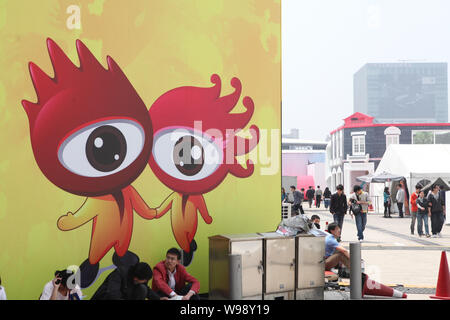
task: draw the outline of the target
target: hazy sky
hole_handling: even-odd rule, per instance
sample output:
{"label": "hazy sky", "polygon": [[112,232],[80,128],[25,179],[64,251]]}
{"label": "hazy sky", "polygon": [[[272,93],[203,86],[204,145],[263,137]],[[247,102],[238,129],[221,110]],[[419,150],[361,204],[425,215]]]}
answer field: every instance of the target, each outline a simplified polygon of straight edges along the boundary
{"label": "hazy sky", "polygon": [[411,60],[419,62],[450,62],[450,0],[282,0],[282,75],[283,132],[287,133],[292,128],[300,128],[300,138],[323,140],[329,132],[343,124],[342,119],[353,113],[353,74],[367,62],[399,62],[399,60]]}

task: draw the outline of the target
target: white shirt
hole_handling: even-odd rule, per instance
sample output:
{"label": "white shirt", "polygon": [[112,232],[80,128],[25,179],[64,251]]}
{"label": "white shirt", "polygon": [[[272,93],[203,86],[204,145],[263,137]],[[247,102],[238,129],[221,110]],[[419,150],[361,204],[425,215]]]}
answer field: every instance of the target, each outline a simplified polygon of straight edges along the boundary
{"label": "white shirt", "polygon": [[6,293],[4,287],[0,286],[0,300],[7,300]]}
{"label": "white shirt", "polygon": [[[40,300],[50,300],[51,297],[53,292],[54,286],[52,281],[49,281],[44,287],[44,289],[40,298]],[[82,298],[82,293],[79,287],[77,285],[74,289],[69,292],[73,294],[77,293],[80,299]],[[69,298],[69,294],[66,296],[61,295],[59,291],[58,291],[56,296],[56,300],[68,300]]]}
{"label": "white shirt", "polygon": [[403,189],[398,189],[397,196],[396,194],[396,199],[398,203],[402,203],[404,202],[404,198],[405,194]]}
{"label": "white shirt", "polygon": [[[168,270],[167,269],[168,279],[169,277],[168,282],[169,287],[173,290],[169,295],[171,299],[176,300],[180,300],[182,296],[178,296],[174,290],[175,290],[176,283],[174,275],[175,275],[176,271],[176,268],[173,273]],[[193,293],[191,294],[195,294],[196,293],[192,290],[188,291]]]}
{"label": "white shirt", "polygon": [[170,294],[170,297],[172,297],[177,294],[174,292],[176,284],[175,278],[174,276],[176,272],[176,268],[173,272],[171,272],[168,270],[167,269],[168,277],[168,283],[169,287],[173,290]]}

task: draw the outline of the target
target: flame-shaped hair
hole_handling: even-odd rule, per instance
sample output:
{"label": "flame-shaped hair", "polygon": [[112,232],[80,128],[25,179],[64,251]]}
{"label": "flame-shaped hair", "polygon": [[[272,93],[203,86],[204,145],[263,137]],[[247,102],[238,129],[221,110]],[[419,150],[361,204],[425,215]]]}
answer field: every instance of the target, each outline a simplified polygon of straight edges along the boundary
{"label": "flame-shaped hair", "polygon": [[84,44],[81,40],[76,40],[76,46],[78,55],[80,62],[80,67],[75,66],[72,62],[61,49],[52,39],[48,38],[47,45],[55,76],[51,78],[40,69],[37,65],[32,62],[29,63],[29,69],[32,80],[37,96],[37,102],[33,103],[25,100],[21,101],[27,113],[31,126],[33,126],[38,115],[42,108],[50,99],[66,89],[72,89],[79,86],[86,81],[101,84],[104,90],[109,90],[118,85],[122,87],[132,88],[130,82],[115,61],[109,56],[107,56],[108,69],[104,68]]}
{"label": "flame-shaped hair", "polygon": [[[47,39],[47,46],[54,73],[54,78],[49,77],[33,62],[28,63],[31,77],[37,96],[37,103],[23,100],[22,104],[28,116],[30,127],[30,133],[34,156],[41,170],[49,180],[57,186],[71,193],[87,196],[100,196],[108,194],[115,194],[132,182],[144,169],[151,152],[152,140],[152,127],[147,108],[123,72],[111,57],[107,56],[108,69],[104,68],[84,44],[79,40],[75,41],[80,64],[78,68],[52,39]],[[61,164],[58,158],[58,150],[68,136],[78,132],[87,126],[102,121],[112,119],[127,119],[139,124],[144,131],[145,140],[142,152],[134,162],[122,170],[113,174],[98,177],[82,176],[69,170]]]}
{"label": "flame-shaped hair", "polygon": [[246,154],[256,147],[259,141],[259,130],[256,125],[252,125],[249,130],[252,136],[249,140],[235,135],[249,123],[254,112],[254,101],[248,96],[243,98],[242,102],[247,111],[240,113],[231,113],[240,99],[242,88],[241,81],[235,77],[231,79],[231,85],[235,90],[231,94],[221,97],[221,78],[216,74],[212,74],[211,81],[215,86],[207,88],[187,86],[173,89],[165,93],[155,101],[149,111],[153,122],[155,135],[168,128],[179,127],[195,128],[195,123],[200,120],[203,132],[214,129],[220,131],[224,140],[223,148],[224,154],[227,159],[226,163],[221,164],[218,170],[209,177],[202,180],[185,182],[172,177],[160,169],[152,157],[149,162],[153,170],[164,183],[174,190],[184,193],[203,193],[211,190],[223,180],[228,172],[238,177],[245,178],[253,174],[254,166],[251,161],[247,159],[247,168],[242,167],[235,158],[230,160],[226,155],[238,156]]}

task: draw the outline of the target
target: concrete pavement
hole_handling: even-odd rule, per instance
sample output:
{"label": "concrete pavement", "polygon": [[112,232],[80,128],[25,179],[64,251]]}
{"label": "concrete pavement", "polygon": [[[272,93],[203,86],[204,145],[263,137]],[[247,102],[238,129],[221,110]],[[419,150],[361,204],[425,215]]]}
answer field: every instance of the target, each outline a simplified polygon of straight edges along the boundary
{"label": "concrete pavement", "polygon": [[[365,262],[365,272],[374,280],[387,285],[401,285],[412,288],[422,288],[422,291],[432,291],[436,287],[442,251],[450,251],[450,226],[444,225],[442,232],[443,238],[434,238],[418,237],[417,232],[417,221],[415,228],[415,235],[411,235],[410,227],[411,223],[411,217],[400,218],[394,214],[392,219],[384,218],[383,214],[369,213],[362,247],[362,258]],[[355,222],[348,213],[344,220],[342,231],[342,245],[348,248],[350,242],[357,241],[357,232]],[[321,228],[326,230],[326,223],[333,223],[333,217],[323,206],[319,209],[313,208],[309,209],[307,203],[304,207],[306,215],[318,214],[321,218]],[[408,294],[408,299],[429,299],[429,293],[424,294]]]}

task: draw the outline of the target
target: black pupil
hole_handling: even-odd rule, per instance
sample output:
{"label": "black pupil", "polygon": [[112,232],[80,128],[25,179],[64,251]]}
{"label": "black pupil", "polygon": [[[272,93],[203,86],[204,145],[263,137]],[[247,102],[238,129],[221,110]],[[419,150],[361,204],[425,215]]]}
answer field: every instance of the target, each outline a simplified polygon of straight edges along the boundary
{"label": "black pupil", "polygon": [[193,136],[182,136],[176,143],[174,147],[173,154],[173,158],[176,168],[183,174],[187,176],[193,176],[199,172],[200,172],[203,167],[204,163],[204,150],[201,143]]}
{"label": "black pupil", "polygon": [[86,155],[89,162],[95,169],[104,172],[109,172],[115,170],[121,165],[125,158],[127,150],[127,146],[125,138],[121,131],[112,126],[106,125],[96,128],[90,135],[86,144]]}

